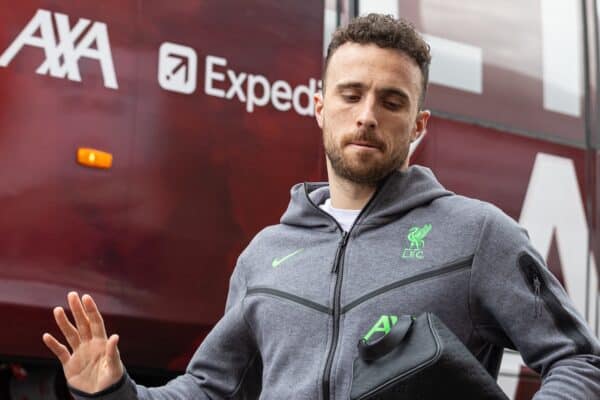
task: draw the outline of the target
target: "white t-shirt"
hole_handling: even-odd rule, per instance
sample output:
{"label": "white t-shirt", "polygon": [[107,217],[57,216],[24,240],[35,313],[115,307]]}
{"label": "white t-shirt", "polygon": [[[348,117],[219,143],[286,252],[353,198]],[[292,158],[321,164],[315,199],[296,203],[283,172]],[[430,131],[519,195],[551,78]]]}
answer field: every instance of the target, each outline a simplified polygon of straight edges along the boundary
{"label": "white t-shirt", "polygon": [[359,214],[361,210],[352,210],[335,208],[331,206],[331,200],[329,197],[323,204],[319,205],[320,208],[332,216],[340,225],[344,231],[348,232],[354,223]]}

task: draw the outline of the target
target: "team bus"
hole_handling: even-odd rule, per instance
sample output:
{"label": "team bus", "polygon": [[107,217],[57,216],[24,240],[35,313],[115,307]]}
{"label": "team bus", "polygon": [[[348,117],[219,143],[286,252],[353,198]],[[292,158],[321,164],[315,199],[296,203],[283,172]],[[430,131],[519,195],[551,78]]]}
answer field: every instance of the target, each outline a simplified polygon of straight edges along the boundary
{"label": "team bus", "polygon": [[[522,224],[595,333],[599,334],[598,254],[600,217],[598,213],[600,129],[598,119],[598,12],[596,0],[336,0],[198,0],[158,1],[2,0],[0,16],[0,313],[0,399],[69,399],[59,365],[40,340],[44,330],[60,336],[52,319],[52,307],[65,304],[67,291],[92,294],[103,311],[108,329],[121,335],[120,350],[131,374],[142,383],[157,384],[182,371],[197,346],[223,313],[229,277],[239,253],[262,227],[277,222],[289,199],[289,187],[296,182],[326,179],[320,132],[314,120],[313,95],[321,88],[320,75],[326,43],[336,26],[367,12],[382,12],[407,18],[425,35],[433,55],[426,105],[433,113],[426,136],[411,148],[411,162],[430,167],[449,190],[494,203]],[[498,383],[512,399],[530,399],[540,383],[535,373],[524,366],[518,353],[506,351]]]}

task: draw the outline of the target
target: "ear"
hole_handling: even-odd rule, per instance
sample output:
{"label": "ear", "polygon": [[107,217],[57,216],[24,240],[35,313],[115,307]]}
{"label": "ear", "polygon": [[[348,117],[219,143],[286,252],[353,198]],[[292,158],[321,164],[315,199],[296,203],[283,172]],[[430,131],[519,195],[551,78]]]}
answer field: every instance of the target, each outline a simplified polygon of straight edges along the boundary
{"label": "ear", "polygon": [[323,95],[322,91],[315,93],[314,98],[315,116],[319,127],[323,130],[323,109],[324,105],[323,100]]}
{"label": "ear", "polygon": [[422,110],[418,112],[415,124],[415,128],[411,134],[411,142],[416,140],[423,135],[426,130],[428,120],[432,113],[428,110]]}

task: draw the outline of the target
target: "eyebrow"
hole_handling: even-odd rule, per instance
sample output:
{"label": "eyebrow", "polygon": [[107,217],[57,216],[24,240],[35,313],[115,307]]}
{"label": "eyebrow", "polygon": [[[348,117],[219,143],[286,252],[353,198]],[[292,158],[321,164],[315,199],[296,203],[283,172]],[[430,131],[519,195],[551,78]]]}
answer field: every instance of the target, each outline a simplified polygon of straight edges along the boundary
{"label": "eyebrow", "polygon": [[341,82],[343,83],[338,83],[335,88],[339,91],[341,91],[345,89],[363,89],[364,87],[363,83],[357,82]]}
{"label": "eyebrow", "polygon": [[[404,91],[400,89],[393,87],[385,87],[377,90],[378,94],[385,96],[391,95],[400,97],[405,101],[410,102],[410,96]],[[336,85],[336,89],[338,92],[342,91],[346,89],[364,89],[365,85],[359,82],[343,82]]]}

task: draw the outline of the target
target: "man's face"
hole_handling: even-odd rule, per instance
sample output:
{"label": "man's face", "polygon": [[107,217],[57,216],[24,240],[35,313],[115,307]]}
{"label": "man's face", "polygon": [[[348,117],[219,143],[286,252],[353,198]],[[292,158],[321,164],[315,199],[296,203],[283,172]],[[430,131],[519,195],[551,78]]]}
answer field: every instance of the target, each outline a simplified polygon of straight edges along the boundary
{"label": "man's face", "polygon": [[384,49],[372,44],[364,45],[350,42],[342,45],[332,54],[327,70],[325,94],[315,95],[315,110],[318,123],[322,130],[329,175],[333,174],[350,181],[363,184],[374,185],[393,170],[402,167],[407,159],[410,143],[419,137],[425,129],[429,111],[418,111],[418,103],[421,90],[421,72],[416,63],[405,54],[393,49]]}

